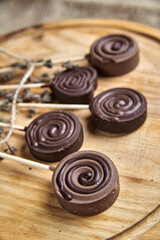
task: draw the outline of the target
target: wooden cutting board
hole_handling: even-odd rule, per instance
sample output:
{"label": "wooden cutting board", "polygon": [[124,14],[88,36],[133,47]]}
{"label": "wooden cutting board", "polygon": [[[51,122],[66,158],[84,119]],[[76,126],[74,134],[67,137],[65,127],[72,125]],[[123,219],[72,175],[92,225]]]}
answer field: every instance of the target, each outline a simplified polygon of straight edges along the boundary
{"label": "wooden cutting board", "polygon": [[[101,20],[73,20],[69,21],[41,25],[8,34],[0,37],[0,45],[9,50],[28,58],[43,58],[48,56],[53,59],[83,55],[89,52],[89,48],[94,40],[104,35],[112,33],[125,33],[136,39],[139,45],[140,51],[140,61],[138,67],[130,73],[119,77],[99,78],[98,87],[94,95],[96,95],[103,90],[115,87],[128,87],[136,89],[140,91],[146,96],[148,103],[148,116],[146,121],[142,127],[133,133],[123,136],[117,136],[106,134],[95,128],[90,118],[90,112],[87,110],[79,110],[73,111],[79,118],[83,125],[84,131],[84,143],[82,149],[93,149],[104,153],[110,157],[117,166],[120,176],[120,180],[121,190],[118,199],[112,207],[103,213],[92,217],[81,217],[75,216],[65,211],[58,203],[52,190],[51,179],[52,173],[42,170],[34,168],[30,169],[26,165],[17,163],[7,159],[0,162],[0,239],[5,240],[26,240],[30,239],[37,240],[57,240],[61,239],[68,240],[72,239],[83,240],[90,240],[119,239],[131,239],[156,240],[160,239],[160,227],[155,227],[154,230],[143,236],[142,235],[156,224],[160,218],[159,204],[160,200],[160,84],[160,59],[159,55],[160,51],[160,31],[149,27],[133,23],[119,21]],[[8,142],[18,148],[17,155],[23,157],[35,160],[31,155],[25,142],[24,136],[23,132],[15,131]],[[26,110],[21,109],[16,118],[16,124],[26,126],[30,123],[31,119],[27,118]],[[0,67],[14,61],[10,58],[0,55]],[[5,122],[9,121],[9,114],[0,111],[0,116]],[[33,75],[37,76],[47,71],[44,67],[35,71]],[[9,84],[19,82],[20,76],[10,81]],[[37,111],[36,117],[40,114],[50,109],[42,109]],[[40,88],[34,92],[43,92]],[[80,62],[84,65],[88,62]],[[53,69],[48,71],[52,73]]]}

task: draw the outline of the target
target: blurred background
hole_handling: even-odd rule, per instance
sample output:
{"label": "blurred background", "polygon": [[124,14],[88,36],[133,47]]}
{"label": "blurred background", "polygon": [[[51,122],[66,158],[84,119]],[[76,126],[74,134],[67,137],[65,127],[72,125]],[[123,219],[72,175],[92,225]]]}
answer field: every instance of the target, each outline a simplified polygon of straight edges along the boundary
{"label": "blurred background", "polygon": [[133,1],[129,0],[0,0],[0,34],[6,33],[12,31],[36,24],[60,20],[76,18],[103,18],[118,19],[132,21],[142,23],[153,27],[160,28],[160,0],[144,0],[146,1],[136,0]]}

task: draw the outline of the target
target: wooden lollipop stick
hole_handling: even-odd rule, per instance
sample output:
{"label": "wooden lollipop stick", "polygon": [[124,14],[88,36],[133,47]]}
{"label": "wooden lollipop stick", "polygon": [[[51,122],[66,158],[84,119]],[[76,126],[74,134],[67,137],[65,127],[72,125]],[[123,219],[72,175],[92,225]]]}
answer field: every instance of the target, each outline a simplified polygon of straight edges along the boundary
{"label": "wooden lollipop stick", "polygon": [[67,58],[57,59],[53,60],[55,59],[52,59],[54,65],[57,65],[62,64],[66,62],[73,62],[82,61],[86,59],[86,55],[82,55],[80,56],[76,56]]}
{"label": "wooden lollipop stick", "polygon": [[[15,125],[12,127],[17,130],[23,130],[23,132],[25,128],[23,126]],[[10,124],[6,123],[0,122],[0,127],[5,127],[10,128]]]}
{"label": "wooden lollipop stick", "polygon": [[26,159],[22,158],[12,155],[11,155],[4,153],[0,152],[0,157],[5,158],[16,161],[22,163],[23,163],[30,166],[41,168],[41,169],[54,171],[55,168],[53,166],[49,166],[41,163],[36,162]]}
{"label": "wooden lollipop stick", "polygon": [[9,72],[12,71],[10,72],[14,71],[13,67],[0,67],[0,74],[7,73],[5,72]]}
{"label": "wooden lollipop stick", "polygon": [[[22,89],[29,88],[37,88],[41,87],[45,85],[44,83],[34,83],[32,84],[25,84],[21,87]],[[17,89],[18,85],[19,84],[15,84],[11,85],[0,85],[0,90],[8,90],[11,89],[9,90],[13,89]]]}
{"label": "wooden lollipop stick", "polygon": [[69,110],[73,109],[77,110],[80,109],[85,110],[89,108],[89,105],[83,104],[54,104],[50,103],[52,104],[35,103],[18,103],[17,106],[19,107],[30,108],[34,107],[32,108],[36,107],[34,108],[42,108],[46,109],[44,108],[59,109],[71,109]]}

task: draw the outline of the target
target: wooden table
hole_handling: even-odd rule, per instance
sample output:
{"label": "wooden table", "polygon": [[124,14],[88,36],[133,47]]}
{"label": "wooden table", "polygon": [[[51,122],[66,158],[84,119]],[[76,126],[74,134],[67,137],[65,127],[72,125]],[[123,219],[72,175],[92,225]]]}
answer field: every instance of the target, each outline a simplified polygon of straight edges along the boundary
{"label": "wooden table", "polygon": [[[136,89],[140,91],[146,96],[148,103],[148,116],[146,121],[142,127],[136,131],[130,134],[122,136],[116,136],[104,133],[96,129],[90,118],[90,112],[87,110],[80,110],[73,111],[79,118],[82,123],[84,130],[84,143],[81,149],[92,149],[103,152],[111,158],[117,166],[120,176],[121,191],[119,197],[113,206],[103,213],[92,217],[79,217],[68,213],[59,205],[52,190],[51,181],[51,173],[34,168],[31,171],[28,166],[14,162],[10,160],[0,161],[0,239],[5,240],[25,240],[29,239],[38,240],[54,240],[63,239],[67,240],[74,239],[81,240],[86,239],[90,240],[115,239],[127,239],[156,240],[160,239],[160,224],[156,225],[160,219],[160,211],[159,207],[160,193],[160,169],[159,165],[160,147],[160,92],[159,94],[160,84],[159,78],[160,72],[160,60],[159,56],[160,46],[159,42],[160,38],[160,31],[149,27],[129,22],[102,20],[73,20],[71,21],[59,22],[36,26],[6,35],[0,37],[0,45],[9,50],[28,58],[44,58],[48,56],[55,59],[65,57],[67,58],[88,53],[90,46],[94,40],[106,34],[113,33],[125,33],[135,38],[139,44],[140,52],[140,61],[138,67],[130,73],[119,77],[107,78],[99,77],[98,86],[95,95],[103,90],[115,87],[128,87]],[[17,155],[23,157],[34,160],[29,151],[25,141],[23,132],[15,131],[8,142],[18,148]],[[30,123],[31,119],[27,118],[26,109],[22,109],[17,115],[16,124],[26,126]],[[0,61],[0,66],[5,65],[13,61],[6,56],[1,56]],[[34,77],[47,71],[44,67],[34,71]],[[9,121],[9,114],[0,112],[0,116],[5,122]],[[46,112],[50,109],[37,110],[37,117],[41,112]],[[20,76],[9,82],[14,83],[20,81]],[[42,90],[36,88],[35,92],[41,92]],[[86,61],[79,64],[87,65]],[[52,73],[53,69],[48,71]]]}

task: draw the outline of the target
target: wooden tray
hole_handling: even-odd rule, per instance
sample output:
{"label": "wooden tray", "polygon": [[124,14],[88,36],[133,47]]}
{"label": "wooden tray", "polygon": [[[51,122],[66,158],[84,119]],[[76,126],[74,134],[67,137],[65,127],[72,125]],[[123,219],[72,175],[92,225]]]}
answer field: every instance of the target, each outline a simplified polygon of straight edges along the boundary
{"label": "wooden tray", "polygon": [[[94,40],[106,34],[113,33],[124,33],[128,34],[136,39],[139,45],[140,51],[140,62],[137,68],[130,73],[123,76],[111,78],[99,78],[99,84],[95,94],[96,95],[103,90],[115,87],[130,87],[141,91],[146,97],[148,101],[148,116],[144,125],[132,134],[116,137],[112,135],[106,134],[96,129],[90,120],[90,114],[89,110],[74,111],[82,123],[84,128],[84,143],[82,149],[92,149],[103,152],[107,155],[115,162],[120,174],[121,191],[118,199],[112,207],[103,213],[93,217],[79,217],[68,213],[59,205],[52,190],[51,181],[51,172],[46,171],[34,168],[31,170],[25,165],[6,160],[0,162],[0,239],[5,240],[11,239],[22,240],[30,239],[37,240],[51,240],[66,239],[88,240],[115,239],[136,239],[155,225],[158,221],[160,217],[160,213],[158,205],[160,198],[160,169],[159,165],[160,147],[160,95],[159,91],[160,87],[159,77],[160,73],[160,59],[159,55],[160,47],[159,43],[160,35],[160,31],[149,27],[133,23],[119,21],[101,20],[74,20],[62,22],[53,23],[32,27],[0,37],[0,46],[29,58],[39,58],[50,56],[57,58],[67,57],[81,55],[88,53],[90,46]],[[25,142],[24,136],[23,132],[15,131],[8,143],[14,144],[18,149],[17,155],[30,159],[34,159],[31,155]],[[16,124],[26,126],[30,123],[31,119],[27,118],[26,110],[17,114]],[[160,234],[157,227],[156,230],[140,239],[149,239],[156,240],[160,239]],[[10,58],[1,55],[0,60],[0,66],[4,65],[10,61],[11,62]],[[47,71],[44,67],[33,72],[35,76]],[[1,112],[0,118],[5,121],[9,121],[9,115]],[[49,109],[38,110],[37,115],[48,110]],[[20,77],[9,82],[9,83],[18,82]]]}

